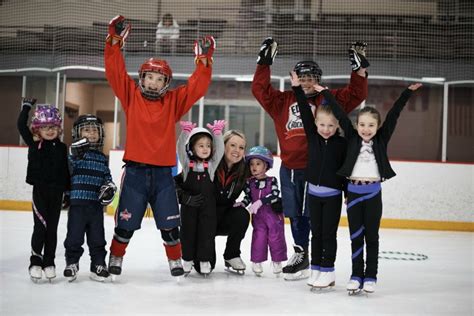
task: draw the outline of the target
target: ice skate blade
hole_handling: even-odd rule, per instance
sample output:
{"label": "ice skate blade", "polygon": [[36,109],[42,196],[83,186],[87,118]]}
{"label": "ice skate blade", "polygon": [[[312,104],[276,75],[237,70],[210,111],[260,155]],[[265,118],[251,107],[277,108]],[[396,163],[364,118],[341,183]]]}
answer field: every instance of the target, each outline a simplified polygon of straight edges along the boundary
{"label": "ice skate blade", "polygon": [[295,281],[309,278],[310,274],[310,270],[308,269],[304,269],[306,270],[302,270],[295,273],[284,273],[284,279],[288,281]]}
{"label": "ice skate blade", "polygon": [[335,290],[334,288],[335,284],[324,287],[311,286],[310,291],[314,293],[326,293],[331,292]]}
{"label": "ice skate blade", "polygon": [[264,272],[254,272],[255,276],[260,277],[262,277],[263,273]]}
{"label": "ice skate blade", "polygon": [[357,296],[365,293],[366,292],[362,291],[362,289],[359,289],[355,290],[346,290],[348,291],[348,295],[351,296]]}
{"label": "ice skate blade", "polygon": [[66,277],[66,278],[68,281],[70,283],[76,280],[77,278],[77,276],[74,276],[70,277]]}
{"label": "ice skate blade", "polygon": [[37,278],[30,276],[31,281],[36,284],[38,284],[40,282],[41,278]]}
{"label": "ice skate blade", "polygon": [[110,278],[112,282],[116,282],[118,279],[117,277],[119,276],[115,274],[110,274]]}
{"label": "ice skate blade", "polygon": [[235,270],[229,267],[226,267],[225,270],[226,271],[232,274],[240,275],[244,275],[245,274],[245,270]]}
{"label": "ice skate blade", "polygon": [[90,276],[89,276],[91,280],[98,282],[105,282],[105,281],[107,278],[95,275],[94,273],[91,273]]}

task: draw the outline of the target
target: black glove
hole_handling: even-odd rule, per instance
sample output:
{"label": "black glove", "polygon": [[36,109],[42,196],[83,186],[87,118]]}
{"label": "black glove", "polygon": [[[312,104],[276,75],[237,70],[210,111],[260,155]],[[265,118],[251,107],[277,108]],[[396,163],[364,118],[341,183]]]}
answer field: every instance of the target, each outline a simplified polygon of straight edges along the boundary
{"label": "black glove", "polygon": [[113,200],[117,189],[114,183],[112,182],[108,182],[108,183],[101,186],[99,193],[99,202],[103,205],[109,205]]}
{"label": "black glove", "polygon": [[185,205],[192,207],[197,207],[195,208],[202,206],[204,202],[204,196],[201,194],[196,195],[192,195],[184,191],[183,190],[178,198],[180,203],[180,204]]}
{"label": "black glove", "polygon": [[348,50],[349,54],[349,58],[351,63],[352,70],[355,71],[359,70],[361,68],[367,68],[371,65],[370,64],[366,58],[366,51],[367,43],[363,42],[353,42]]}
{"label": "black glove", "polygon": [[70,154],[75,158],[81,159],[84,155],[90,148],[90,144],[87,138],[83,138],[71,144],[70,149]]}
{"label": "black glove", "polygon": [[64,192],[62,203],[62,209],[68,209],[70,206],[70,193],[71,192],[68,191]]}
{"label": "black glove", "polygon": [[279,199],[275,202],[271,204],[272,210],[277,213],[283,213],[283,208],[281,198],[277,198]]}
{"label": "black glove", "polygon": [[26,107],[25,106],[29,108],[30,109],[35,105],[37,100],[34,98],[23,98],[22,101],[22,107]]}
{"label": "black glove", "polygon": [[272,65],[273,62],[278,51],[278,45],[276,41],[274,41],[272,37],[268,37],[263,41],[261,46],[260,49],[257,60],[257,64],[262,65]]}

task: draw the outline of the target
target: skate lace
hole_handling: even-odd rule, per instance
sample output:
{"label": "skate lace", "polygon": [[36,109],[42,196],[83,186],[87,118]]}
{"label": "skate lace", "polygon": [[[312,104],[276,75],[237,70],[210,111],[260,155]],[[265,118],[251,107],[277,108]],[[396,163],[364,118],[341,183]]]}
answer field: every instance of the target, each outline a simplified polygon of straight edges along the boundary
{"label": "skate lace", "polygon": [[75,274],[78,270],[78,265],[76,264],[69,264],[71,265],[67,265],[66,269],[69,270],[73,271]]}
{"label": "skate lace", "polygon": [[295,252],[291,258],[290,259],[287,265],[290,266],[296,265],[302,262],[304,258],[304,253],[300,252]]}
{"label": "skate lace", "polygon": [[105,268],[101,265],[97,265],[96,268],[96,274],[100,274],[104,269]]}
{"label": "skate lace", "polygon": [[121,267],[122,265],[123,257],[112,256],[110,257],[110,261],[109,265],[112,266],[116,266]]}

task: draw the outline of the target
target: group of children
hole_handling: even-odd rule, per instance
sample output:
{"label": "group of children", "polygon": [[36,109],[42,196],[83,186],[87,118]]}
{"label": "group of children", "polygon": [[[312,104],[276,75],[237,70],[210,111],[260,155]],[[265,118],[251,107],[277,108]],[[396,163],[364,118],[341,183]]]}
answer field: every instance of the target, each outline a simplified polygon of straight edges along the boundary
{"label": "group of children", "polygon": [[[185,85],[169,91],[172,72],[166,61],[152,58],[140,67],[138,84],[128,76],[120,49],[124,45],[131,28],[123,16],[117,16],[110,22],[105,51],[106,77],[121,103],[127,118],[127,139],[124,156],[125,164],[119,203],[115,216],[116,224],[110,250],[108,268],[106,263],[103,206],[112,202],[116,189],[111,177],[106,156],[102,153],[104,130],[101,120],[93,115],[81,115],[73,126],[73,140],[68,156],[66,145],[59,140],[61,132],[61,118],[55,106],[37,105],[29,130],[27,125],[28,113],[35,104],[35,99],[24,99],[18,123],[20,133],[29,148],[27,182],[33,185],[34,230],[31,243],[30,275],[33,280],[41,279],[43,270],[47,279],[56,277],[54,263],[59,216],[62,204],[69,207],[65,246],[66,265],[64,276],[71,280],[76,279],[86,233],[91,259],[91,279],[102,281],[111,274],[120,275],[127,246],[135,230],[139,229],[147,204],[151,205],[157,227],[161,232],[172,276],[188,275],[194,266],[203,275],[210,274],[215,264],[214,241],[216,233],[216,195],[214,181],[215,172],[224,154],[223,132],[226,121],[218,120],[202,129],[191,122],[180,121],[182,131],[176,146],[174,125],[206,91],[211,79],[212,59],[215,43],[213,37],[204,37],[194,43],[196,70]],[[310,228],[312,234],[310,276],[307,284],[318,289],[335,285],[335,263],[337,247],[337,234],[343,198],[347,198],[347,210],[352,247],[352,275],[346,288],[350,291],[364,290],[373,293],[377,277],[378,253],[378,233],[382,212],[381,183],[395,175],[387,158],[387,146],[401,111],[411,95],[422,84],[412,84],[405,90],[389,112],[383,126],[378,111],[370,106],[359,110],[355,129],[346,113],[359,103],[359,98],[348,102],[347,97],[360,87],[360,96],[366,95],[366,73],[365,44],[357,43],[361,50],[350,49],[352,68],[361,78],[355,77],[353,87],[331,91],[321,85],[322,71],[314,61],[299,62],[291,73],[292,91],[281,92],[270,89],[269,70],[277,51],[276,43],[269,37],[262,45],[252,91],[274,120],[282,147],[282,164],[280,175],[283,190],[281,198],[277,179],[266,174],[273,165],[273,155],[266,147],[256,146],[249,150],[246,157],[250,175],[245,184],[243,201],[235,203],[248,209],[253,227],[251,254],[252,269],[259,277],[263,272],[262,264],[270,252],[274,273],[294,274],[303,271],[309,257],[308,244],[304,232]],[[289,216],[295,243],[295,255],[284,268],[281,264],[288,259],[284,231],[284,216]],[[176,148],[182,171],[177,180],[172,177],[171,168],[175,163]],[[302,215],[299,199],[306,200],[310,216]],[[293,121],[299,130],[293,130],[279,120]],[[289,197],[288,192],[304,191],[303,197]],[[286,112],[268,100],[273,100],[288,108]],[[181,183],[176,193],[174,181]],[[345,110],[338,104],[345,100]],[[344,132],[344,137],[339,135],[339,126]],[[176,195],[182,203],[179,210]],[[364,264],[364,243],[366,248],[366,259]],[[160,137],[151,136],[160,132]]]}
{"label": "group of children", "polygon": [[55,253],[57,242],[57,229],[62,208],[69,208],[66,240],[64,241],[66,262],[64,276],[73,281],[79,269],[79,261],[83,251],[84,235],[86,235],[91,259],[90,271],[92,279],[102,281],[109,276],[105,261],[106,253],[105,246],[103,206],[112,202],[116,189],[109,170],[107,157],[102,153],[104,130],[102,121],[94,115],[82,115],[74,122],[72,134],[73,142],[68,153],[67,146],[60,141],[62,121],[58,108],[50,105],[37,105],[31,121],[31,130],[27,124],[29,112],[36,103],[35,99],[23,98],[22,109],[18,119],[18,128],[23,139],[28,146],[27,183],[33,185],[33,205],[34,229],[31,241],[31,252],[29,272],[33,281],[41,280],[43,272],[45,277],[50,280],[56,277],[55,264]]}

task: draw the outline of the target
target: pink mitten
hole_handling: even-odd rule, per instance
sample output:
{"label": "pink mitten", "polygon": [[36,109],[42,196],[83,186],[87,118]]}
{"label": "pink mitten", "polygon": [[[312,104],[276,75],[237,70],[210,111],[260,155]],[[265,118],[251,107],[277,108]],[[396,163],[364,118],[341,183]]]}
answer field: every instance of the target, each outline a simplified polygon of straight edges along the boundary
{"label": "pink mitten", "polygon": [[180,125],[183,132],[188,133],[189,133],[196,127],[196,123],[193,123],[189,121],[180,121]]}
{"label": "pink mitten", "polygon": [[208,122],[207,126],[211,131],[214,135],[221,135],[226,123],[226,121],[224,120],[214,120],[214,124],[213,125],[209,123]]}
{"label": "pink mitten", "polygon": [[252,214],[256,214],[258,210],[262,205],[262,201],[260,200],[258,200],[256,201],[250,205],[249,210],[250,213]]}

